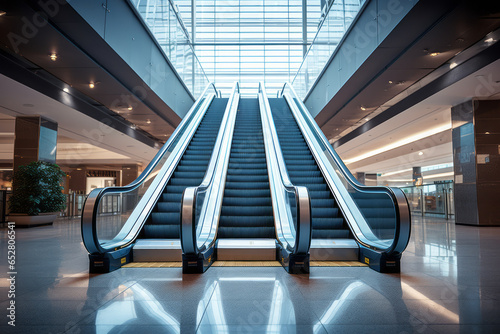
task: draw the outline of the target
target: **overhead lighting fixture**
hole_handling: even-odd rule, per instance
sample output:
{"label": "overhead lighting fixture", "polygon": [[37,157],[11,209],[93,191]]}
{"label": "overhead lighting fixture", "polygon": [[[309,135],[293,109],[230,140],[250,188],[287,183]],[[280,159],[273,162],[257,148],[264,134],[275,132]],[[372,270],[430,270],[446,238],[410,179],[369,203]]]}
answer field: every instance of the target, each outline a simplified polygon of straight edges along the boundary
{"label": "overhead lighting fixture", "polygon": [[418,154],[420,156],[422,156],[424,154],[421,150]]}
{"label": "overhead lighting fixture", "polygon": [[134,110],[133,109],[133,107],[129,106],[127,109],[130,111]]}
{"label": "overhead lighting fixture", "polygon": [[435,57],[437,56],[441,53],[437,52],[433,52],[428,54],[430,55],[428,56]]}
{"label": "overhead lighting fixture", "polygon": [[487,131],[487,132],[484,133],[487,135],[489,135],[491,133]]}
{"label": "overhead lighting fixture", "polygon": [[369,121],[370,119],[369,118],[365,118],[365,121]]}
{"label": "overhead lighting fixture", "polygon": [[130,127],[131,129],[136,130],[137,128],[138,127],[134,124],[133,123]]}
{"label": "overhead lighting fixture", "polygon": [[6,12],[4,11],[0,11],[0,17],[6,15]]}
{"label": "overhead lighting fixture", "polygon": [[409,169],[405,169],[391,172],[385,173],[382,174],[381,177],[385,177],[393,175],[402,173],[412,171],[412,168],[407,168]]}
{"label": "overhead lighting fixture", "polygon": [[62,89],[64,90],[63,91],[67,93],[69,93],[69,89],[66,87]]}
{"label": "overhead lighting fixture", "polygon": [[389,80],[388,83],[391,84],[394,82],[391,80]]}
{"label": "overhead lighting fixture", "polygon": [[449,69],[451,69],[455,68],[458,64],[456,62],[452,62],[449,67],[451,68]]}
{"label": "overhead lighting fixture", "polygon": [[495,40],[491,37],[487,39],[484,41],[487,43],[493,43]]}
{"label": "overhead lighting fixture", "polygon": [[364,111],[367,109],[363,106],[362,106],[359,108],[363,111]]}
{"label": "overhead lighting fixture", "polygon": [[89,84],[89,88],[93,89],[95,87],[95,83],[94,82],[90,82]]}
{"label": "overhead lighting fixture", "polygon": [[445,172],[447,173],[442,173],[430,175],[423,175],[424,180],[427,179],[438,178],[443,177],[454,176],[454,172]]}
{"label": "overhead lighting fixture", "polygon": [[443,124],[443,125],[421,132],[390,144],[368,152],[360,155],[353,158],[344,160],[344,163],[348,164],[356,162],[376,155],[385,152],[408,144],[422,139],[444,131],[451,129],[451,124]]}
{"label": "overhead lighting fixture", "polygon": [[52,61],[56,61],[58,57],[56,53],[51,53],[49,56]]}
{"label": "overhead lighting fixture", "polygon": [[149,119],[147,119],[146,123],[149,124],[151,124],[151,120]]}

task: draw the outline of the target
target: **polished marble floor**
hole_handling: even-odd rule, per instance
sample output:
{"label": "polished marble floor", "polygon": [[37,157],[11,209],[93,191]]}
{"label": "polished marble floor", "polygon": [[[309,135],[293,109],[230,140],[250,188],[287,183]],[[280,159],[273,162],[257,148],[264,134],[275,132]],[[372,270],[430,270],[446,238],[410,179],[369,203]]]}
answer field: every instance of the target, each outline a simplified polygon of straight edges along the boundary
{"label": "polished marble floor", "polygon": [[414,221],[412,239],[403,257],[401,274],[381,274],[365,267],[337,268],[312,268],[310,275],[289,275],[280,267],[252,268],[212,268],[202,275],[182,275],[180,268],[124,268],[108,274],[92,275],[87,274],[88,257],[81,241],[79,221],[61,219],[52,226],[16,230],[16,328],[7,325],[7,316],[9,282],[7,278],[7,228],[0,226],[0,316],[0,333],[271,333],[500,333],[500,228],[480,228],[454,225],[452,221],[416,217]]}

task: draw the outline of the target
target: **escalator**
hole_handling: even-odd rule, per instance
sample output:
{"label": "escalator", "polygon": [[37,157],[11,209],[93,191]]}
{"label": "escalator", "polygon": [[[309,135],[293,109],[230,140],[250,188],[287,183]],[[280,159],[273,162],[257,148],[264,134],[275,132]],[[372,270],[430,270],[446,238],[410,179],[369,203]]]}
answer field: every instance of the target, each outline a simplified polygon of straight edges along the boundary
{"label": "escalator", "polygon": [[[217,258],[221,260],[275,260],[275,232],[272,203],[266,163],[266,157],[260,117],[258,98],[241,98],[236,117],[228,167],[218,231]],[[267,256],[263,255],[267,248]]]}
{"label": "escalator", "polygon": [[309,195],[306,188],[293,186],[289,181],[277,142],[275,131],[271,126],[271,114],[265,91],[260,83],[258,98],[239,98],[239,84],[235,83],[231,96],[229,118],[219,151],[219,158],[216,165],[208,171],[199,187],[188,187],[183,194],[181,220],[181,242],[183,253],[183,273],[202,273],[216,260],[231,261],[253,261],[278,260],[289,273],[309,273],[310,213]]}
{"label": "escalator", "polygon": [[[276,126],[279,140],[290,179],[293,184],[308,187],[311,203],[311,220],[312,238],[310,251],[312,260],[331,261],[357,261],[359,257],[358,247],[339,207],[322,174],[285,99],[281,98],[269,98],[272,113]],[[337,248],[335,252],[329,251],[333,244]]]}
{"label": "escalator", "polygon": [[[90,259],[90,272],[107,272],[117,269],[130,262],[157,261],[181,261],[182,255],[179,234],[181,219],[181,206],[182,194],[186,188],[200,184],[207,170],[217,155],[212,153],[220,140],[221,135],[225,130],[228,117],[227,107],[228,99],[221,97],[213,84],[209,84],[191,108],[169,139],[138,178],[130,184],[122,187],[111,187],[93,190],[87,197],[82,214],[82,237]],[[109,216],[102,208],[110,203],[119,208],[120,215]]]}
{"label": "escalator", "polygon": [[401,255],[408,243],[410,235],[410,218],[409,207],[405,196],[401,190],[397,188],[363,186],[355,179],[334,150],[290,85],[286,83],[279,98],[269,99],[273,120],[277,130],[277,135],[290,179],[294,185],[308,187],[311,201],[311,221],[312,237],[310,251],[311,260],[333,261],[358,260],[381,272],[399,272]]}
{"label": "escalator", "polygon": [[291,112],[285,99],[281,98],[270,98],[269,101],[276,126],[279,140],[290,179],[293,184],[305,186],[308,188],[311,200],[312,239],[344,239],[348,238],[352,239],[352,235],[337,204],[324,179]]}
{"label": "escalator", "polygon": [[180,215],[182,194],[186,187],[200,185],[209,163],[227,103],[228,98],[214,98],[187,148],[161,196],[156,203],[141,232],[133,248],[134,262],[169,261],[180,261],[182,255],[179,238]]}

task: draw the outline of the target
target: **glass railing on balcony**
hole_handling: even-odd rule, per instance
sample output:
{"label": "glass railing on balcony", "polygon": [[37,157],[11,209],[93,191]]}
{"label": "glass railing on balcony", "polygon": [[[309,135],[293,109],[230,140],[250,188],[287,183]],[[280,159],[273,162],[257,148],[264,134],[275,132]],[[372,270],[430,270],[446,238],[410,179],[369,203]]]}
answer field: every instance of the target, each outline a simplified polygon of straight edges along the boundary
{"label": "glass railing on balcony", "polygon": [[194,97],[198,98],[209,81],[192,47],[189,34],[182,21],[174,3],[172,0],[129,0],[133,8],[135,8],[148,28],[156,39],[169,61]]}
{"label": "glass railing on balcony", "polygon": [[335,0],[330,2],[328,11],[318,30],[314,39],[297,73],[292,81],[292,84],[300,98],[304,99],[319,77],[337,48],[348,31],[352,23],[360,12],[366,0]]}

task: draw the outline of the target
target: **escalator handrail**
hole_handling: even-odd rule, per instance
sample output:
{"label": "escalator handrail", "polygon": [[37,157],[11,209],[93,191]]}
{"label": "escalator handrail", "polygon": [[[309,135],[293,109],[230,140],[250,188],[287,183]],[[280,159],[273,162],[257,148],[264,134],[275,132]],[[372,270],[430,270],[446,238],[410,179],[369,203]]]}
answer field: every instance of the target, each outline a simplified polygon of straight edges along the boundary
{"label": "escalator handrail", "polygon": [[[183,254],[192,255],[197,255],[202,251],[210,247],[214,244],[217,233],[217,224],[212,225],[214,221],[218,222],[225,183],[235,122],[240,94],[239,82],[235,82],[225,111],[220,130],[217,137],[207,171],[200,185],[196,187],[187,187],[183,192],[181,204],[181,216],[180,237]],[[208,196],[205,197],[199,217],[199,223],[202,230],[206,223],[210,231],[206,237],[206,240],[201,247],[198,247],[198,237],[196,221],[196,198],[201,191],[207,191]]]}
{"label": "escalator handrail", "polygon": [[[97,233],[97,218],[99,206],[102,198],[106,195],[128,193],[138,189],[150,176],[167,152],[173,153],[179,143],[177,139],[182,137],[183,133],[190,132],[193,134],[200,123],[213,97],[216,96],[218,91],[213,83],[209,83],[165,144],[159,151],[140,175],[128,185],[117,187],[96,188],[91,191],[83,204],[81,222],[81,228],[83,243],[87,250],[91,254],[98,253],[102,254],[111,250],[124,247],[132,242],[130,239],[124,242],[116,242],[108,247],[103,247],[99,241]],[[128,237],[121,232],[127,232],[122,230],[119,235],[122,240]],[[173,162],[177,165],[182,154]],[[208,93],[212,88],[215,93]]]}
{"label": "escalator handrail", "polygon": [[[353,188],[360,192],[367,193],[380,192],[384,192],[390,197],[394,204],[394,208],[396,212],[396,218],[395,233],[393,241],[389,247],[385,248],[379,246],[372,243],[368,240],[358,239],[361,235],[353,233],[360,243],[369,248],[380,250],[389,255],[397,255],[402,253],[405,249],[410,239],[411,227],[411,223],[409,207],[406,197],[401,189],[381,186],[366,186],[357,181],[334,150],[323,133],[298,96],[291,84],[285,83],[281,92],[282,97],[287,86],[293,95],[292,100],[299,105],[297,107],[303,112],[293,113],[298,122],[301,117],[305,122],[309,124],[309,129],[315,132],[316,137],[320,138],[322,146],[326,148],[328,153],[334,161],[345,178]],[[313,152],[319,159],[320,155],[315,152]],[[355,220],[353,223],[357,223]]]}
{"label": "escalator handrail", "polygon": [[[289,222],[293,222],[290,209],[286,207],[287,203],[285,198],[281,197],[273,200],[273,207],[277,233],[279,242],[283,244],[285,241],[290,247],[284,246],[292,250],[293,254],[302,255],[308,254],[310,248],[312,232],[311,223],[311,209],[309,193],[306,187],[300,186],[294,186],[290,180],[287,170],[270,107],[264,85],[261,81],[259,84],[259,100],[262,100],[260,110],[263,129],[267,129],[270,139],[264,134],[264,140],[266,151],[266,160],[269,171],[269,177],[274,179],[269,181],[270,186],[275,186],[279,185],[287,192],[291,192],[295,194],[297,213],[297,222],[294,242],[291,244],[283,234],[278,232],[283,229],[277,225],[281,225],[285,221]],[[282,217],[280,213],[286,212],[286,217]],[[275,193],[271,188],[271,194]]]}

